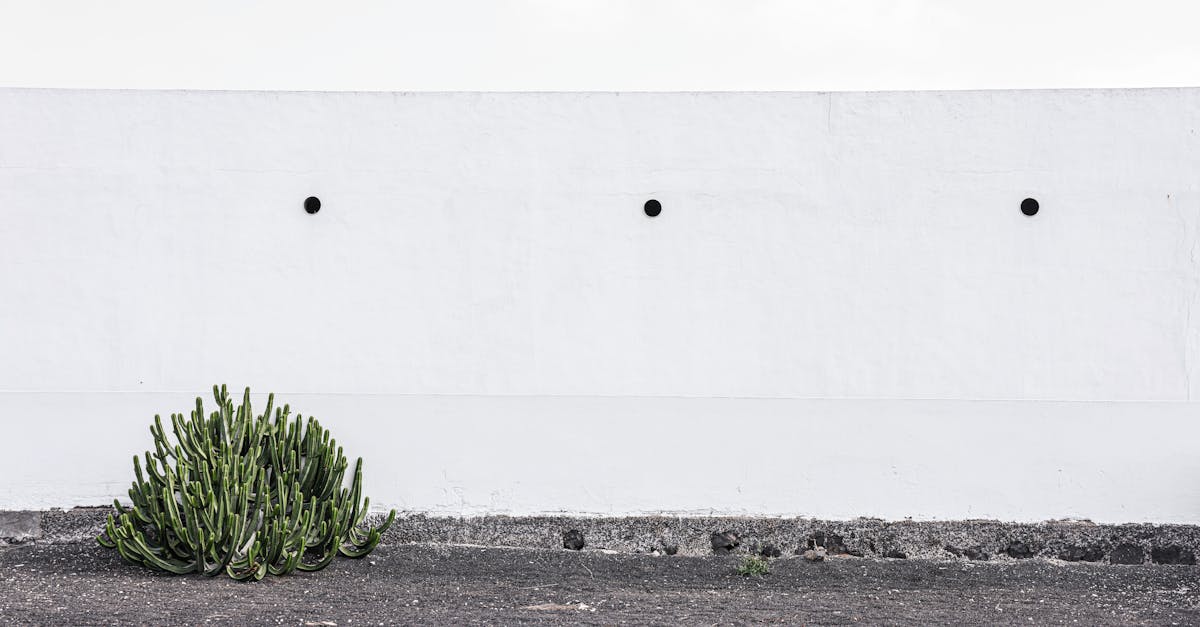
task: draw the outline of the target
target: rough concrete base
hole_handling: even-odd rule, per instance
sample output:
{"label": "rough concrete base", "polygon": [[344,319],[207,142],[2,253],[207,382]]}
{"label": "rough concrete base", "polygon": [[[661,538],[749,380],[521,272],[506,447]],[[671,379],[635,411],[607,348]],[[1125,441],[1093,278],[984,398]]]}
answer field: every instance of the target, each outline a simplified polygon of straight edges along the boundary
{"label": "rough concrete base", "polygon": [[[1139,524],[1099,525],[1084,521],[1053,521],[1033,524],[975,520],[961,521],[887,521],[876,519],[829,521],[798,518],[705,517],[651,516],[606,518],[569,516],[492,516],[457,518],[409,514],[400,516],[385,535],[385,544],[432,543],[559,549],[578,546],[581,533],[584,550],[602,549],[625,553],[654,553],[692,555],[752,553],[792,555],[810,548],[823,548],[827,554],[860,557],[983,560],[1008,560],[1038,557],[1075,561],[1122,564],[1156,563],[1195,564],[1200,548],[1200,526]],[[0,512],[0,543],[53,543],[91,541],[102,528],[109,507],[35,512]]]}
{"label": "rough concrete base", "polygon": [[413,516],[398,519],[385,538],[392,542],[427,542],[547,548],[562,548],[566,532],[581,531],[586,547],[629,553],[660,553],[691,555],[734,553],[798,554],[811,547],[824,547],[828,553],[870,557],[989,560],[1039,557],[1110,563],[1195,563],[1196,552],[1200,552],[1200,526],[1135,524],[1107,525],[1070,521],[1025,524],[990,521],[913,521],[891,522],[875,519],[832,521],[805,519],[720,517],[636,517],[614,518],[561,517],[509,517],[495,516],[459,519]]}
{"label": "rough concrete base", "polygon": [[0,545],[20,543],[41,538],[42,534],[41,522],[43,513],[31,511],[0,511]]}

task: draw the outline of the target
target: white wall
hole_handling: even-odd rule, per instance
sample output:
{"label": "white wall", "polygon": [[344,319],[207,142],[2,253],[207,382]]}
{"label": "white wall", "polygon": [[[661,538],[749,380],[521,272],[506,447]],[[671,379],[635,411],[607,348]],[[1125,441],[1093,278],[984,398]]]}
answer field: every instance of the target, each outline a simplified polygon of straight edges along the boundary
{"label": "white wall", "polygon": [[[368,465],[368,488],[377,503],[441,513],[712,511],[730,513],[1033,520],[1074,515],[1104,521],[1200,522],[1200,371],[1200,113],[1200,89],[1121,91],[706,94],[355,94],[0,90],[0,402],[7,452],[0,460],[0,509],[101,503],[124,492],[153,414],[184,410],[215,381],[267,391],[320,419]],[[651,196],[663,202],[663,215],[649,220],[641,206]],[[1043,207],[1032,219],[1017,208],[1028,195]],[[315,217],[301,208],[309,194],[325,203]]]}

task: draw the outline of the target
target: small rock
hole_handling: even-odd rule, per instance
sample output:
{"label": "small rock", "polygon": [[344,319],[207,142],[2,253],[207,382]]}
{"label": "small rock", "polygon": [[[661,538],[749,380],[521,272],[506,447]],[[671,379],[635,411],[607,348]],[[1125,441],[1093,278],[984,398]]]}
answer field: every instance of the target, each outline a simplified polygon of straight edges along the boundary
{"label": "small rock", "polygon": [[1104,557],[1104,552],[1102,548],[1095,546],[1085,546],[1069,545],[1061,550],[1057,557],[1065,561],[1077,562],[1075,561],[1094,562],[1100,561]]}
{"label": "small rock", "polygon": [[563,533],[563,547],[570,550],[580,551],[585,545],[584,536],[582,532],[576,529],[572,529]]}
{"label": "small rock", "polygon": [[1026,559],[1031,558],[1035,555],[1036,551],[1023,541],[1013,541],[1006,547],[1005,552],[1008,556],[1017,559]]}
{"label": "small rock", "polygon": [[824,548],[806,549],[801,556],[806,560],[812,562],[821,562],[825,560],[826,552]]}
{"label": "small rock", "polygon": [[726,554],[730,553],[740,545],[740,541],[737,535],[732,531],[727,531],[723,532],[715,532],[711,534],[710,539],[713,551],[717,554]]}
{"label": "small rock", "polygon": [[1143,563],[1145,558],[1143,548],[1139,545],[1128,543],[1123,543],[1114,548],[1109,557],[1111,564],[1135,565]]}
{"label": "small rock", "polygon": [[1153,547],[1151,551],[1151,558],[1154,563],[1161,564],[1188,565],[1196,565],[1196,558],[1193,551],[1177,545],[1172,545],[1165,547]]}
{"label": "small rock", "polygon": [[679,549],[678,545],[669,545],[663,548],[664,552],[669,556],[677,555]]}
{"label": "small rock", "polygon": [[777,547],[768,543],[755,548],[755,553],[764,557],[775,558],[782,556],[782,551]]}

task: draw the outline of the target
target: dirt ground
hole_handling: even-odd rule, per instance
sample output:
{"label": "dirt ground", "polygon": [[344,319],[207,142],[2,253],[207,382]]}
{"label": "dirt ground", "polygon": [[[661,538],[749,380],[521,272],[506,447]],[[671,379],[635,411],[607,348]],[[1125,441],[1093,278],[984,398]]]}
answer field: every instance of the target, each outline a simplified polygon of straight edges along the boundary
{"label": "dirt ground", "polygon": [[1041,559],[985,562],[835,558],[820,563],[794,558],[772,560],[768,576],[749,578],[736,574],[739,556],[683,557],[417,544],[382,546],[363,560],[338,559],[326,570],[242,584],[223,577],[157,575],[125,563],[113,552],[88,544],[28,544],[0,548],[0,624],[270,624],[315,625],[583,623],[590,624],[739,624],[743,623],[834,624],[1200,624],[1200,568],[1193,566],[1122,566],[1067,563]]}

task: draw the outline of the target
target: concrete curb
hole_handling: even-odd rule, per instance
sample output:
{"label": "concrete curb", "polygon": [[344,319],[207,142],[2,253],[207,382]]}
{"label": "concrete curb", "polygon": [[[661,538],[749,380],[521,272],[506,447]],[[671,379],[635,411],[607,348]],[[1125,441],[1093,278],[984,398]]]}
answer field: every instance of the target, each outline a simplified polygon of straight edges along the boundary
{"label": "concrete curb", "polygon": [[[796,518],[669,516],[597,517],[565,516],[487,516],[458,518],[409,513],[400,516],[385,535],[385,543],[433,543],[559,549],[565,548],[602,549],[625,553],[654,553],[692,555],[758,553],[774,556],[798,554],[809,548],[823,549],[828,556],[982,560],[1024,559],[1033,557],[1116,564],[1195,564],[1200,548],[1200,526],[1141,524],[1100,525],[1085,521],[1052,521],[1040,523],[1011,523],[981,520],[953,521],[888,521],[862,518],[843,522]],[[102,528],[110,507],[0,513],[0,544],[90,542]]]}

